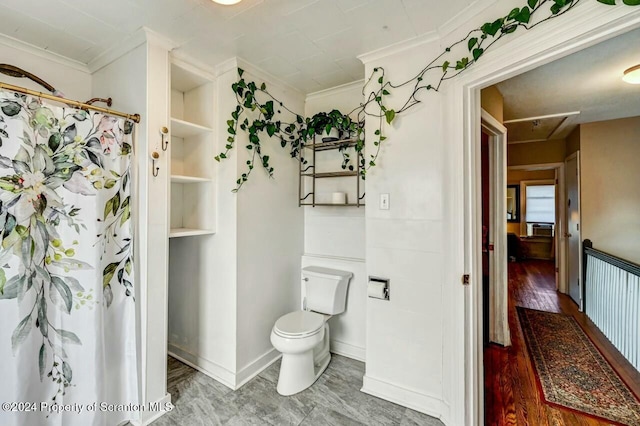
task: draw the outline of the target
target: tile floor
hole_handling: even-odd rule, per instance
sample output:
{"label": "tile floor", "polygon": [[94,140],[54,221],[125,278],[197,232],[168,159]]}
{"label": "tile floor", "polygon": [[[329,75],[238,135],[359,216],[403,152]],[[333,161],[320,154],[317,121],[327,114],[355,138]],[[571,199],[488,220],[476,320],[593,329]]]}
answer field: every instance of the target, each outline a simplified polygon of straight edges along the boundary
{"label": "tile floor", "polygon": [[154,422],[152,426],[177,425],[183,426],[202,425],[288,425],[323,426],[332,425],[341,426],[362,425],[441,426],[439,420],[378,398],[360,392],[364,370],[364,363],[333,354],[331,363],[325,372],[315,384],[304,391],[289,397],[281,397],[276,391],[280,362],[275,363],[255,378],[237,390],[233,391],[205,375],[172,358],[168,358],[168,387],[175,409]]}

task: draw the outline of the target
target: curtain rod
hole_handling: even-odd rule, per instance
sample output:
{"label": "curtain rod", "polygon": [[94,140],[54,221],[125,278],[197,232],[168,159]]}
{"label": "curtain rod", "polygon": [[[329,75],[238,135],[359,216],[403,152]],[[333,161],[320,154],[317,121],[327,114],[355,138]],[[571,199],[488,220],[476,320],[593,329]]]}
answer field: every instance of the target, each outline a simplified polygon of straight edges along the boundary
{"label": "curtain rod", "polygon": [[140,122],[141,118],[139,114],[129,114],[80,102],[52,95],[5,83],[0,82],[0,89],[5,89],[20,93],[26,94],[63,103],[77,107],[81,109],[86,109],[93,110],[120,117],[124,117],[136,123]]}

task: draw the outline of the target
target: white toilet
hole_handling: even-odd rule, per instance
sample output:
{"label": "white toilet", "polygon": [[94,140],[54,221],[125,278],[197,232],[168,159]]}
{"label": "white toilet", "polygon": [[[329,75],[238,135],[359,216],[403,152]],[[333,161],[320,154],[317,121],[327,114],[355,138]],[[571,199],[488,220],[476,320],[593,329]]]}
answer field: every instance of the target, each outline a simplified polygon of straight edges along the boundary
{"label": "white toilet", "polygon": [[353,274],[350,272],[314,266],[310,266],[302,269],[303,310],[290,313],[278,318],[271,332],[271,342],[275,348],[282,353],[282,359],[277,388],[278,393],[285,396],[297,393],[311,386],[327,367],[331,358],[329,350],[329,327],[328,320],[334,315],[344,312],[346,303],[348,283]]}

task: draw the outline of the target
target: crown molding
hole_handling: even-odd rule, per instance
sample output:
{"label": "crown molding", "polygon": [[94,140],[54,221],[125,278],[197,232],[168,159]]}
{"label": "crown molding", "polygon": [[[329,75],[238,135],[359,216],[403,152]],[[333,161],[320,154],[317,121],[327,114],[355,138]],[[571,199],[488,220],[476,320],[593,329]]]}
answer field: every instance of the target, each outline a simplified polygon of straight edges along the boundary
{"label": "crown molding", "polygon": [[365,64],[414,48],[437,41],[440,38],[437,31],[431,31],[416,37],[392,44],[357,56],[358,59]]}
{"label": "crown molding", "polygon": [[268,82],[272,86],[274,86],[301,98],[305,98],[305,94],[298,89],[290,85],[281,79],[273,75],[253,64],[239,57],[234,57],[218,64],[215,68],[216,77],[233,70],[240,68],[251,74],[258,79]]}
{"label": "crown molding", "polygon": [[438,27],[437,31],[441,38],[444,38],[470,22],[475,18],[482,15],[485,10],[497,3],[497,0],[476,0],[450,19]]}
{"label": "crown molding", "polygon": [[110,64],[138,47],[146,42],[155,46],[162,47],[169,51],[175,49],[178,45],[168,38],[146,27],[142,27],[118,44],[107,50],[89,62],[87,66],[90,72],[93,73]]}
{"label": "crown molding", "polygon": [[218,64],[214,68],[214,73],[216,76],[220,76],[226,73],[231,71],[235,71],[239,66],[237,57],[232,57]]}
{"label": "crown molding", "polygon": [[356,81],[344,84],[315,92],[309,93],[306,97],[307,101],[328,96],[332,96],[341,93],[355,89],[362,89],[364,85],[365,79],[361,79]]}
{"label": "crown molding", "polygon": [[19,50],[59,64],[76,70],[82,72],[89,74],[91,73],[87,65],[79,61],[74,60],[53,52],[44,49],[3,34],[0,34],[0,44]]}
{"label": "crown molding", "polygon": [[201,62],[200,62],[185,54],[176,54],[177,51],[172,51],[170,55],[170,60],[171,64],[175,65],[192,73],[200,76],[208,80],[215,80],[216,76],[215,72],[209,67]]}

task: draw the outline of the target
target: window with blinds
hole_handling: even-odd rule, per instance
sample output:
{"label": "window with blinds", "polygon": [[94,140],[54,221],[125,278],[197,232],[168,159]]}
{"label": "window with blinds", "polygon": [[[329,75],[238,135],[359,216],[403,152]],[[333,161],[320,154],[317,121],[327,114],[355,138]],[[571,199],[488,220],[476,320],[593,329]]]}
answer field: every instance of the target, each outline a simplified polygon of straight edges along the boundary
{"label": "window with blinds", "polygon": [[555,221],[555,185],[527,185],[525,189],[526,204],[526,210],[525,217],[527,236],[538,236],[551,237],[554,235]]}

